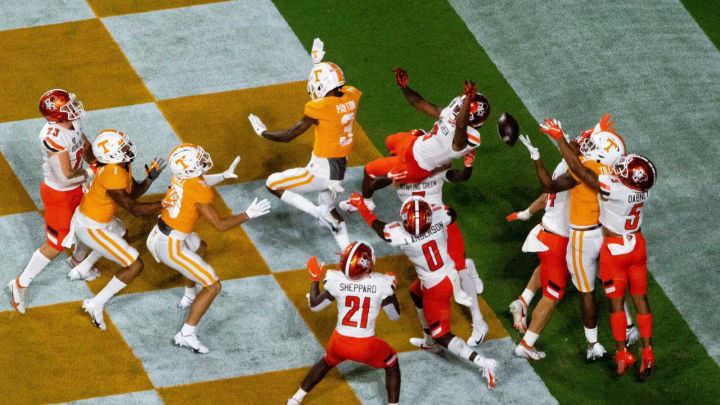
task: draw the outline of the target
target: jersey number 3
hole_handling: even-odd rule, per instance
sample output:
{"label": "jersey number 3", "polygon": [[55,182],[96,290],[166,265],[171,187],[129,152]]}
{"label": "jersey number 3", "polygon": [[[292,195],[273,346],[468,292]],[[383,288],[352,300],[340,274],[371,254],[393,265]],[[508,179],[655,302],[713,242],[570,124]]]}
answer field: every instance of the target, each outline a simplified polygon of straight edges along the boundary
{"label": "jersey number 3", "polygon": [[350,113],[344,114],[341,119],[341,124],[343,125],[343,129],[344,135],[340,137],[340,146],[347,146],[353,142],[353,134],[352,132],[355,113],[351,111]]}
{"label": "jersey number 3", "polygon": [[[360,298],[356,296],[346,296],[345,305],[350,308],[349,310],[343,319],[342,325],[353,327],[358,327],[358,322],[350,320],[356,312],[360,309]],[[359,328],[367,328],[368,315],[370,307],[370,297],[365,297],[362,304],[362,314]]]}

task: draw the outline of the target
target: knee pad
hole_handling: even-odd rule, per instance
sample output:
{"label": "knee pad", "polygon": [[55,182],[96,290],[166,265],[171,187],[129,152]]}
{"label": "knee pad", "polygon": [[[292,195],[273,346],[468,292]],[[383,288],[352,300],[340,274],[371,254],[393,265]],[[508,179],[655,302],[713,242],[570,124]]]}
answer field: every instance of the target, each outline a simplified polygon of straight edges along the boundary
{"label": "knee pad", "polygon": [[126,234],[127,230],[126,227],[122,221],[117,218],[113,217],[110,224],[110,231],[113,233],[122,237]]}
{"label": "knee pad", "polygon": [[199,248],[201,244],[201,240],[200,238],[196,233],[192,232],[186,237],[185,242],[187,248],[193,252],[196,252]]}
{"label": "knee pad", "polygon": [[318,203],[321,205],[327,206],[329,209],[333,209],[335,207],[336,203],[336,197],[334,198],[332,192],[325,190],[327,191],[323,191],[318,194]]}

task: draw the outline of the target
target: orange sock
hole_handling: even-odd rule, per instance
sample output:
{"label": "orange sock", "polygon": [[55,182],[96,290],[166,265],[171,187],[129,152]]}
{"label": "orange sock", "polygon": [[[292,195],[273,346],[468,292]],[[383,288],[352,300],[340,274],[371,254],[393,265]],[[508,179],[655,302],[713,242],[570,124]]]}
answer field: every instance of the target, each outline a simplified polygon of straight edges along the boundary
{"label": "orange sock", "polygon": [[[617,341],[625,341],[627,324],[627,320],[624,311],[613,313],[610,314],[610,318],[614,339]],[[640,326],[640,321],[638,317],[638,323]]]}
{"label": "orange sock", "polygon": [[639,332],[642,338],[650,338],[652,334],[652,313],[646,314],[638,314],[636,315]]}

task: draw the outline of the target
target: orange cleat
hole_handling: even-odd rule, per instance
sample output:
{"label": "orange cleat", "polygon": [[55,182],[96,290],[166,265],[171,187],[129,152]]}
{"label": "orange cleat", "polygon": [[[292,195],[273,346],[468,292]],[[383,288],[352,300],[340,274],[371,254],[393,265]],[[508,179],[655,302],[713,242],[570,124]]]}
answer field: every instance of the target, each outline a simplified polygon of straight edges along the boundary
{"label": "orange cleat", "polygon": [[633,355],[625,348],[624,350],[616,352],[617,372],[618,375],[622,375],[625,371],[633,365],[636,360],[635,356]]}
{"label": "orange cleat", "polygon": [[654,359],[654,355],[651,346],[643,347],[642,358],[642,363],[640,369],[639,375],[641,380],[645,381],[651,376],[655,363]]}

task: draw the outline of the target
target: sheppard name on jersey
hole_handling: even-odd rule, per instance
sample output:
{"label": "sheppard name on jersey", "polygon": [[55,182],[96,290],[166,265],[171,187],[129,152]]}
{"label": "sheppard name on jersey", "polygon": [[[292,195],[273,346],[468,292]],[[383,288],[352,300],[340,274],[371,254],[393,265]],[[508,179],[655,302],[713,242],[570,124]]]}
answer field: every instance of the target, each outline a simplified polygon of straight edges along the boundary
{"label": "sheppard name on jersey", "polygon": [[339,288],[340,292],[353,292],[368,293],[373,294],[377,293],[377,286],[373,285],[360,284],[350,283],[340,283]]}
{"label": "sheppard name on jersey", "polygon": [[648,197],[648,191],[643,191],[645,192],[637,192],[628,196],[628,203],[635,203],[645,201]]}
{"label": "sheppard name on jersey", "polygon": [[431,228],[424,234],[419,237],[417,237],[410,235],[411,237],[412,243],[418,242],[428,238],[438,232],[442,231],[443,229],[443,225],[442,223],[438,223],[431,226]]}
{"label": "sheppard name on jersey", "polygon": [[356,109],[356,105],[354,101],[353,102],[352,100],[345,103],[340,104],[336,105],[337,113],[345,113],[349,111],[353,111]]}

